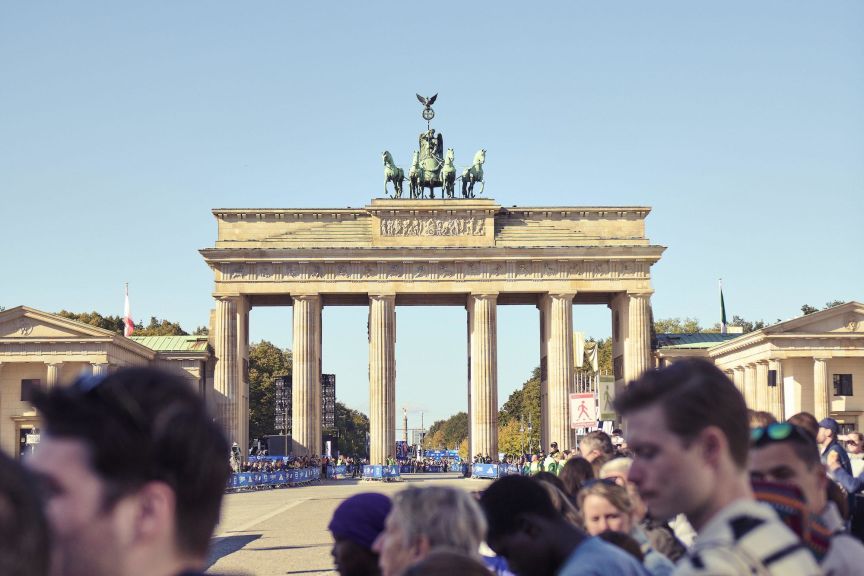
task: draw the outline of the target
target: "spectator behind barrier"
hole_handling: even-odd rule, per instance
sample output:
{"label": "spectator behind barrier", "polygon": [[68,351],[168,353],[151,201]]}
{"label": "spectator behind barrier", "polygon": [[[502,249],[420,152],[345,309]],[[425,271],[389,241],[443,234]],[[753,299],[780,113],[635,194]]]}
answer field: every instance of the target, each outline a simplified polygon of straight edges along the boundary
{"label": "spectator behind barrier", "polygon": [[50,541],[47,523],[31,477],[19,464],[0,451],[0,573],[4,576],[48,576],[51,562]]}
{"label": "spectator behind barrier", "polygon": [[684,359],[662,369],[648,371],[622,391],[615,401],[616,410],[623,416],[627,425],[626,438],[634,456],[627,479],[634,484],[652,516],[658,519],[668,519],[683,512],[698,535],[687,555],[678,564],[679,572],[689,574],[737,574],[812,575],[821,573],[813,558],[796,537],[779,519],[770,507],[755,502],[747,473],[749,429],[744,398],[731,381],[711,362],[700,359]]}
{"label": "spectator behind barrier", "polygon": [[592,463],[599,457],[604,456],[611,458],[615,454],[615,449],[610,436],[601,430],[596,430],[589,433],[579,441],[579,449],[583,458]]}
{"label": "spectator behind barrier", "polygon": [[365,493],[355,495],[342,502],[335,511],[328,527],[334,538],[332,553],[337,572],[342,576],[371,576],[381,574],[378,566],[379,556],[372,549],[373,542],[383,532],[386,518],[392,507],[390,499],[386,495],[375,493]]}
{"label": "spectator behind barrier", "polygon": [[62,575],[161,576],[189,575],[204,568],[212,534],[219,518],[220,505],[230,470],[228,460],[229,446],[201,398],[182,376],[149,368],[122,369],[105,377],[82,377],[70,385],[34,393],[33,403],[42,416],[43,428],[42,441],[28,463],[47,490],[46,510]]}
{"label": "spectator behind barrier", "polygon": [[486,522],[475,500],[463,490],[445,487],[429,487],[425,488],[409,487],[393,496],[393,506],[387,518],[384,531],[377,537],[372,549],[380,555],[379,563],[383,576],[399,576],[406,568],[423,559],[433,550],[440,548],[452,549],[480,560],[479,549],[486,535]]}
{"label": "spectator behind barrier", "polygon": [[489,524],[488,544],[497,554],[506,558],[510,570],[522,576],[563,576],[590,575],[643,576],[645,572],[641,565],[630,555],[598,538],[589,536],[579,528],[567,522],[555,508],[543,487],[534,479],[521,476],[507,476],[496,481],[482,494],[480,502]]}

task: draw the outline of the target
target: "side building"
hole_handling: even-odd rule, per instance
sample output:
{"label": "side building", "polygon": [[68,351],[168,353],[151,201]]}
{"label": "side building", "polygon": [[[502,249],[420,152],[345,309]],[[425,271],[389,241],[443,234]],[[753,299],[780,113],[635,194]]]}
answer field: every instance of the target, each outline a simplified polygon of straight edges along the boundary
{"label": "side building", "polygon": [[662,366],[681,358],[694,356],[708,358],[728,375],[745,397],[751,409],[770,412],[780,421],[799,412],[810,412],[818,419],[833,417],[840,423],[844,432],[864,428],[864,304],[855,301],[782,322],[741,335],[708,333],[686,334],[658,334],[655,342],[654,353],[656,365]]}
{"label": "side building", "polygon": [[213,408],[213,355],[206,336],[125,337],[110,331],[24,306],[20,306],[0,312],[0,450],[16,457],[31,449],[39,440],[39,417],[28,401],[34,388],[67,385],[82,373],[103,375],[122,367],[149,365],[182,372],[193,388],[201,393]]}

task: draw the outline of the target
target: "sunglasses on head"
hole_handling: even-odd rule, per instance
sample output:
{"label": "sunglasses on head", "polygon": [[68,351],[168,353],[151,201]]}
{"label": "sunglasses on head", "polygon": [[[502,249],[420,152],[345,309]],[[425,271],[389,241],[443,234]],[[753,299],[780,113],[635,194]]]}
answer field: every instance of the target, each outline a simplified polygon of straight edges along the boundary
{"label": "sunglasses on head", "polygon": [[792,441],[809,444],[814,443],[815,439],[811,435],[801,428],[787,422],[773,423],[765,427],[755,428],[750,431],[751,446],[758,447],[775,442]]}

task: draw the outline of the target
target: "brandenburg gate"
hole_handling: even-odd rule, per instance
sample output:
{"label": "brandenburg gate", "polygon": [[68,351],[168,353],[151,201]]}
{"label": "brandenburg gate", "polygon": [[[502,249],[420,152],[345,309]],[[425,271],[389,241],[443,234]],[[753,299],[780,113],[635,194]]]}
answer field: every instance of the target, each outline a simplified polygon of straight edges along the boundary
{"label": "brandenburg gate", "polygon": [[463,189],[463,198],[429,199],[417,197],[378,199],[361,208],[325,209],[214,209],[219,231],[215,246],[200,251],[215,274],[216,312],[213,320],[216,363],[214,383],[220,406],[219,416],[231,441],[248,446],[248,384],[249,310],[255,306],[293,306],[293,453],[321,453],[320,391],[322,307],[356,305],[368,307],[370,423],[370,462],[379,463],[395,451],[396,307],[414,305],[449,305],[466,307],[469,375],[467,385],[470,428],[470,454],[497,455],[497,306],[502,305],[535,305],[539,311],[538,356],[541,368],[542,443],[570,443],[569,396],[574,383],[573,304],[607,305],[611,312],[615,379],[620,386],[650,366],[650,269],[665,250],[646,239],[644,223],[649,207],[502,207],[493,200],[474,198]]}

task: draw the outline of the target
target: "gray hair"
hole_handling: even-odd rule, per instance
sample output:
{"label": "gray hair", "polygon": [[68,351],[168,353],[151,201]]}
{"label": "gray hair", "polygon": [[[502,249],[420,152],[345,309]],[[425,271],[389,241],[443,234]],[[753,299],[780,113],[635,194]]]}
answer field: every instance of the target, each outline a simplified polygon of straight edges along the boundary
{"label": "gray hair", "polygon": [[485,540],[487,528],[486,520],[478,504],[473,497],[463,490],[446,487],[409,487],[394,496],[391,514],[398,515],[399,523],[403,530],[406,544],[412,543],[422,537],[427,538],[431,549],[446,548],[462,552],[476,558],[481,543]]}

